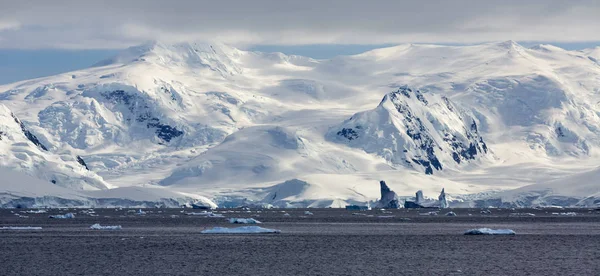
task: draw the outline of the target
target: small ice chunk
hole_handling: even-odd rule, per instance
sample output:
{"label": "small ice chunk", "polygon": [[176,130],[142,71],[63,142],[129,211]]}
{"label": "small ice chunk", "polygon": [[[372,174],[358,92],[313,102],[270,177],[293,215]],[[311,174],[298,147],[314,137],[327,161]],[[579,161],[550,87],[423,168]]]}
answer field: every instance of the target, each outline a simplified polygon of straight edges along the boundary
{"label": "small ice chunk", "polygon": [[6,226],[4,227],[0,227],[0,230],[40,230],[43,228],[41,227],[23,226]]}
{"label": "small ice chunk", "polygon": [[136,214],[139,215],[144,215],[147,213],[141,209],[139,209]]}
{"label": "small ice chunk", "polygon": [[75,218],[75,215],[72,213],[67,213],[63,215],[50,215],[49,218],[60,219],[70,219]]}
{"label": "small ice chunk", "polygon": [[113,226],[103,226],[97,223],[91,226],[90,225],[90,229],[99,230],[119,230],[123,228],[119,225]]}
{"label": "small ice chunk", "polygon": [[286,217],[292,216],[288,213],[285,213],[284,216],[288,216]]}
{"label": "small ice chunk", "polygon": [[511,213],[510,216],[517,217],[535,217],[536,215],[532,213]]}
{"label": "small ice chunk", "polygon": [[451,211],[447,213],[446,212],[445,216],[457,216],[457,214],[455,212]]}
{"label": "small ice chunk", "polygon": [[38,214],[47,213],[47,211],[45,210],[28,210],[30,211],[26,211],[25,213],[32,214]]}
{"label": "small ice chunk", "polygon": [[437,216],[438,214],[438,212],[430,211],[432,212],[423,213],[419,213],[419,215],[424,216]]}
{"label": "small ice chunk", "polygon": [[575,216],[578,214],[574,212],[562,212],[560,213],[552,213],[552,215],[568,216]]}
{"label": "small ice chunk", "polygon": [[305,211],[304,214],[307,215],[315,215],[313,213],[309,211]]}
{"label": "small ice chunk", "polygon": [[242,234],[265,233],[280,233],[281,231],[279,230],[264,228],[257,226],[243,226],[245,227],[230,228],[220,227],[216,227],[209,229],[208,229],[201,231],[201,233],[206,234]]}
{"label": "small ice chunk", "polygon": [[479,213],[484,214],[490,214],[493,213],[489,210],[483,210]]}
{"label": "small ice chunk", "polygon": [[230,218],[229,221],[230,223],[235,224],[260,224],[261,222],[252,218]]}
{"label": "small ice chunk", "polygon": [[378,216],[378,218],[393,218],[396,216],[392,215],[381,215],[383,216]]}
{"label": "small ice chunk", "polygon": [[514,235],[516,234],[513,230],[509,229],[497,229],[483,228],[479,228],[477,229],[472,229],[468,230],[463,234],[468,235]]}
{"label": "small ice chunk", "polygon": [[220,214],[215,214],[217,213],[202,211],[204,212],[192,212],[186,213],[186,215],[191,216],[202,216],[209,217],[220,218],[224,218],[224,215]]}

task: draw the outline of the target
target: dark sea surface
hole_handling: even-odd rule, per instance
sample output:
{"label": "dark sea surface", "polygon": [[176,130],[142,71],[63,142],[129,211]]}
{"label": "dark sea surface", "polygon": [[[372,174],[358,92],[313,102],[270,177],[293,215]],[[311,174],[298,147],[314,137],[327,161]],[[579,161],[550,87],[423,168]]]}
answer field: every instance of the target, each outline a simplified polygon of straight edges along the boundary
{"label": "dark sea surface", "polygon": [[[453,209],[457,217],[444,216],[449,210],[440,210],[438,216],[425,215],[432,210],[392,210],[350,211],[338,209],[281,209],[262,210],[220,209],[215,213],[223,214],[225,218],[214,218],[188,215],[184,213],[202,211],[189,209],[144,209],[147,213],[141,216],[128,209],[95,209],[95,214],[82,213],[83,209],[58,210],[54,209],[42,214],[21,213],[21,209],[0,209],[0,228],[10,226],[40,226],[42,230],[0,230],[0,275],[600,275],[600,211],[589,209],[527,209],[507,210],[491,209],[491,214],[482,214],[480,209]],[[263,222],[258,226],[281,230],[280,234],[201,234],[201,230],[217,226],[226,227],[244,226],[229,224],[227,218],[254,218]],[[463,236],[466,230],[480,227],[513,229],[516,236]],[[92,230],[88,228],[95,223],[106,225],[122,225],[122,230]],[[75,219],[49,219],[49,215],[61,214],[75,212]],[[554,215],[565,212],[577,212],[576,216]],[[305,215],[307,210],[315,215]],[[18,217],[15,213],[28,217]]]}

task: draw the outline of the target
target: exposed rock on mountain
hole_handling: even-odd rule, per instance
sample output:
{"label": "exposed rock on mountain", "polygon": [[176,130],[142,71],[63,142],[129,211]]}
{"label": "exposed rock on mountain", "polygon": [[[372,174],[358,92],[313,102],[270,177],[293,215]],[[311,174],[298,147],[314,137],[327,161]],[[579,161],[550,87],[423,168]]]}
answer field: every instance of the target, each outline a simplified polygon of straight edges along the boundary
{"label": "exposed rock on mountain", "polygon": [[404,85],[397,90],[385,96],[377,108],[369,111],[357,113],[340,125],[333,128],[328,134],[328,138],[339,143],[345,143],[352,147],[363,148],[366,152],[378,154],[393,164],[411,167],[421,167],[426,174],[433,174],[434,170],[439,171],[446,166],[457,167],[462,163],[480,159],[488,154],[489,150],[478,130],[477,120],[472,114],[458,106],[444,96],[432,95],[425,95],[420,91]]}

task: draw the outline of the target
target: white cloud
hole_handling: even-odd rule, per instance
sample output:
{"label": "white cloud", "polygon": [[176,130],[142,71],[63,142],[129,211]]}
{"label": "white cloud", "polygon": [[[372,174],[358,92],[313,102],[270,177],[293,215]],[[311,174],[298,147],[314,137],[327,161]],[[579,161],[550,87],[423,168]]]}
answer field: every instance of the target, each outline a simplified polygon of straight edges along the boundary
{"label": "white cloud", "polygon": [[77,48],[118,48],[152,39],[173,40],[217,40],[233,44],[301,44],[334,43],[372,44],[414,42],[435,42],[468,43],[505,40],[571,42],[600,41],[600,33],[596,30],[600,22],[600,0],[531,0],[527,1],[507,0],[452,0],[410,1],[388,0],[316,0],[294,1],[266,0],[219,0],[181,0],[177,1],[141,0],[70,1],[66,0],[24,0],[20,1],[0,0],[0,18],[10,18],[11,21],[0,21],[1,47],[31,48],[42,47]]}
{"label": "white cloud", "polygon": [[14,30],[19,28],[20,27],[20,23],[15,21],[4,21],[0,20],[0,31],[10,30]]}

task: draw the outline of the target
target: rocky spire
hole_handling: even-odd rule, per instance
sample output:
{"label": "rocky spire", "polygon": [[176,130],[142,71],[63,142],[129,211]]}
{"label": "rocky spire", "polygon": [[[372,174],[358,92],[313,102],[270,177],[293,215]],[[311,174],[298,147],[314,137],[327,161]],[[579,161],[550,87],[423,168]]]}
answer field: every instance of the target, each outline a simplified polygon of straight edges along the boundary
{"label": "rocky spire", "polygon": [[449,207],[448,203],[446,199],[445,189],[443,188],[438,198],[440,205],[441,208],[447,208]]}
{"label": "rocky spire", "polygon": [[379,202],[378,203],[378,207],[380,208],[395,209],[399,208],[399,204],[398,199],[396,193],[391,190],[383,180],[380,181],[381,198]]}

